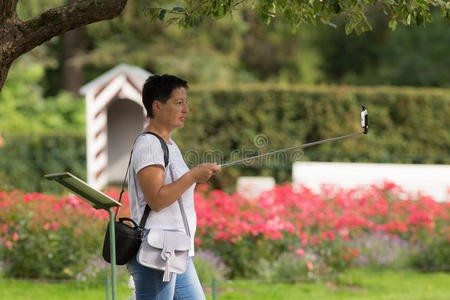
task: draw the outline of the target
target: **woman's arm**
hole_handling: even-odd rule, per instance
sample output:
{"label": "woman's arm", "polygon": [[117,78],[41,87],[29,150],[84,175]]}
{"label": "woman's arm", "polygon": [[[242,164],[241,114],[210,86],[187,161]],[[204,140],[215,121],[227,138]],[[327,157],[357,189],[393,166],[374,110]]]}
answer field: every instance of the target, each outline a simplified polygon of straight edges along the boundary
{"label": "woman's arm", "polygon": [[137,174],[140,185],[146,201],[152,210],[159,211],[166,207],[170,206],[174,202],[191,186],[196,182],[206,182],[211,176],[220,171],[221,167],[214,163],[209,163],[205,164],[202,164],[194,168],[172,183],[164,185],[164,168],[160,165],[150,165],[140,170]]}

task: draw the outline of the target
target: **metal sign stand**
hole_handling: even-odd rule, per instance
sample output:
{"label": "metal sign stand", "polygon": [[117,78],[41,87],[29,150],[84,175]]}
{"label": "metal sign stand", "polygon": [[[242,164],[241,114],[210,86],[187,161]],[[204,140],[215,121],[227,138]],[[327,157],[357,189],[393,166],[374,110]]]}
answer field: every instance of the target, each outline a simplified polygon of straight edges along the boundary
{"label": "metal sign stand", "polygon": [[[122,204],[103,193],[96,190],[80,179],[68,172],[64,172],[62,173],[57,173],[44,175],[45,178],[49,180],[53,180],[67,188],[87,202],[94,208],[107,210],[109,214],[109,220],[111,267],[111,285],[112,299],[117,300],[116,281],[116,257],[115,234],[115,228],[114,224],[115,220],[113,211],[113,207],[121,206]],[[107,299],[109,299],[109,287],[107,290]]]}

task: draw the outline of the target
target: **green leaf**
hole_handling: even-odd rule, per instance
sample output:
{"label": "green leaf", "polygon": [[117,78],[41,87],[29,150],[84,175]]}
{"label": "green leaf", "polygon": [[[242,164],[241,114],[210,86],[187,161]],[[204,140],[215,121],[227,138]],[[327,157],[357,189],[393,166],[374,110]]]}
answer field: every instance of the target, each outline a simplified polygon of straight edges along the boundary
{"label": "green leaf", "polygon": [[283,14],[286,19],[291,20],[292,18],[292,11],[289,9],[285,9],[283,13]]}
{"label": "green leaf", "polygon": [[334,12],[337,14],[341,12],[342,9],[339,3],[337,2],[336,2],[333,7],[334,8]]}
{"label": "green leaf", "polygon": [[424,20],[423,16],[420,14],[419,13],[416,17],[416,24],[420,26],[423,22]]}
{"label": "green leaf", "polygon": [[167,12],[167,11],[166,9],[162,9],[159,14],[159,17],[158,17],[160,21],[163,21]]}
{"label": "green leaf", "polygon": [[353,30],[353,26],[349,23],[348,22],[345,26],[345,32],[348,36]]}
{"label": "green leaf", "polygon": [[390,28],[394,31],[396,30],[398,23],[395,19],[391,19],[393,20],[390,20],[388,26],[389,24],[389,28]]}

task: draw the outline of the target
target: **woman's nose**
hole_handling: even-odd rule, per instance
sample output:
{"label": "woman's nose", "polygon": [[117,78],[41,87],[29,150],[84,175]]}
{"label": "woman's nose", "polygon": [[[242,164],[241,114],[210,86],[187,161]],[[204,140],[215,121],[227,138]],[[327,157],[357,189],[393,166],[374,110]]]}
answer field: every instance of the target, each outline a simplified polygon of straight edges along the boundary
{"label": "woman's nose", "polygon": [[189,105],[186,103],[185,103],[183,108],[183,112],[188,113],[189,113],[190,109],[189,110]]}

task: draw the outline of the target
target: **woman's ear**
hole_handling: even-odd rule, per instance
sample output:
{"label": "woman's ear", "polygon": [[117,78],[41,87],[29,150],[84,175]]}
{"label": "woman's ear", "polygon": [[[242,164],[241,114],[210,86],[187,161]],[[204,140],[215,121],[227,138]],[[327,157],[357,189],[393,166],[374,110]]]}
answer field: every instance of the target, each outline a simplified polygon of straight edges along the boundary
{"label": "woman's ear", "polygon": [[159,113],[160,109],[160,102],[157,100],[156,100],[152,103],[152,107],[153,113]]}

